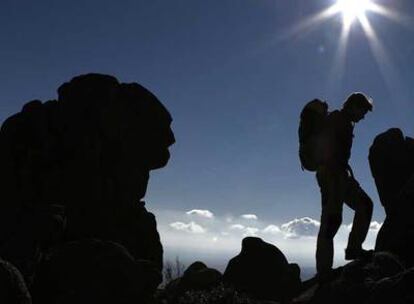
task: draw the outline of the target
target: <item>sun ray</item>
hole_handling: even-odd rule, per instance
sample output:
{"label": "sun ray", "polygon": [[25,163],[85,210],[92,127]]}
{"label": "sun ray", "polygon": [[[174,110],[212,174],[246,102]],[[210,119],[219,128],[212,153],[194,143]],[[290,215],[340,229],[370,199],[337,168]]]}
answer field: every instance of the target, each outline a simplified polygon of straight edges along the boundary
{"label": "sun ray", "polygon": [[414,18],[406,16],[396,11],[375,2],[377,0],[336,0],[335,3],[318,13],[307,18],[280,36],[281,39],[288,38],[289,40],[293,36],[299,35],[316,27],[342,13],[342,30],[339,37],[338,46],[335,52],[331,73],[330,81],[336,83],[331,83],[331,87],[341,82],[345,69],[346,56],[350,32],[353,24],[357,22],[361,25],[379,69],[385,82],[389,88],[396,87],[399,78],[397,71],[392,62],[369,20],[367,15],[372,14],[376,14],[406,27],[410,30],[414,30]]}
{"label": "sun ray", "polygon": [[414,30],[414,25],[413,27],[414,22],[413,18],[409,16],[407,16],[396,11],[373,2],[371,2],[369,6],[369,11],[373,12],[401,25],[411,30]]}
{"label": "sun ray", "polygon": [[402,16],[396,12],[386,8],[385,7],[375,3],[371,3],[369,7],[369,10],[373,12],[388,18],[388,19],[399,22],[401,20]]}
{"label": "sun ray", "polygon": [[413,19],[406,17],[395,11],[374,2],[374,0],[337,0],[335,4],[331,5],[325,12],[330,12],[330,14],[319,14],[320,18],[329,18],[341,12],[343,18],[342,25],[342,32],[339,38],[338,48],[336,51],[332,71],[331,80],[336,79],[340,84],[345,68],[346,54],[350,31],[353,23],[357,21],[360,23],[371,49],[373,55],[377,63],[380,72],[386,84],[389,89],[398,86],[399,80],[399,75],[391,59],[388,55],[386,50],[376,33],[367,16],[367,13],[374,13],[390,20],[406,26],[413,31]]}
{"label": "sun ray", "polygon": [[364,16],[359,19],[370,46],[375,59],[377,62],[378,67],[387,86],[390,89],[394,88],[397,83],[399,83],[399,76],[392,62],[385,49],[372,26],[366,16]]}
{"label": "sun ray", "polygon": [[307,18],[303,21],[289,29],[285,32],[280,35],[281,40],[282,39],[288,39],[299,34],[303,33],[303,32],[315,27],[315,26],[319,25],[339,13],[339,8],[335,6],[331,6],[318,13]]}
{"label": "sun ray", "polygon": [[329,88],[337,88],[338,84],[342,82],[342,78],[344,74],[346,59],[346,53],[348,45],[348,39],[350,31],[350,25],[343,24],[337,48],[335,54],[332,67],[330,74],[331,75],[329,83]]}

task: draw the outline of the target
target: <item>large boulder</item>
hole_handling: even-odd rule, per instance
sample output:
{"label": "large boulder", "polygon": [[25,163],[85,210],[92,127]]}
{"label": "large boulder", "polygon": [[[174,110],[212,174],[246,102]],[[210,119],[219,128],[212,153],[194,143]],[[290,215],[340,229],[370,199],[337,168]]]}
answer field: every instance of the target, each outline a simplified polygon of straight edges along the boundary
{"label": "large boulder", "polygon": [[178,300],[180,296],[184,295],[187,291],[207,291],[219,285],[222,281],[222,274],[218,270],[211,268],[207,267],[207,265],[200,261],[196,261],[189,266],[184,272],[183,276],[175,279],[168,283],[165,288],[165,292],[170,303],[174,303]]}
{"label": "large boulder", "polygon": [[247,293],[259,299],[275,300],[277,301],[290,299],[298,292],[301,285],[300,274],[300,267],[296,264],[289,264],[283,253],[275,246],[265,242],[261,239],[256,237],[245,237],[242,242],[242,248],[240,254],[230,260],[224,273],[224,279],[225,283],[232,286],[237,290]]}
{"label": "large boulder", "polygon": [[29,227],[21,225],[20,218],[33,210],[44,209],[51,205],[63,205],[67,221],[65,236],[68,241],[91,237],[116,241],[128,248],[135,258],[150,260],[156,263],[158,268],[162,269],[162,248],[156,226],[155,217],[145,209],[143,200],[147,187],[150,171],[165,166],[170,158],[168,148],[175,140],[170,127],[172,119],[167,110],[153,94],[137,83],[121,83],[112,76],[97,74],[88,74],[73,78],[58,89],[58,99],[44,102],[37,100],[27,103],[20,112],[7,119],[0,129],[0,246],[9,241],[11,236],[22,234]]}
{"label": "large boulder", "polygon": [[90,239],[81,241],[69,242],[57,248],[49,258],[42,263],[33,285],[33,298],[35,303],[50,304],[58,303],[77,304],[98,303],[102,304],[109,303],[147,303],[162,280],[161,274],[152,262],[141,260],[135,260],[124,247],[114,242]]}
{"label": "large boulder", "polygon": [[369,152],[369,160],[372,174],[374,178],[378,191],[381,202],[387,213],[392,213],[399,210],[396,201],[399,197],[401,190],[414,173],[414,139],[404,136],[401,130],[396,128],[392,128],[383,133],[379,134],[374,140]]}
{"label": "large boulder", "polygon": [[414,139],[404,136],[401,130],[397,129],[390,129],[376,137],[370,149],[369,160],[371,169],[378,191],[381,202],[384,207],[386,214],[386,219],[378,234],[376,245],[376,251],[389,251],[399,256],[402,261],[408,266],[414,266],[414,245],[412,241],[414,238],[414,222],[412,219],[414,212]]}

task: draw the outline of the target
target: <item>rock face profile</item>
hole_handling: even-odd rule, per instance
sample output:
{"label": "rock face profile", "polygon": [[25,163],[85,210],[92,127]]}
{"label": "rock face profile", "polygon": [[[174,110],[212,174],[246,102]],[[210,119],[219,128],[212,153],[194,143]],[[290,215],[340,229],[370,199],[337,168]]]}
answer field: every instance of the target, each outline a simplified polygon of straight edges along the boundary
{"label": "rock face profile", "polygon": [[[134,259],[149,261],[160,273],[163,262],[163,252],[154,215],[146,210],[144,200],[150,171],[165,166],[170,156],[168,148],[176,141],[170,127],[172,119],[168,111],[152,93],[137,83],[120,83],[115,77],[99,74],[88,74],[76,77],[59,87],[57,100],[42,101],[36,100],[26,103],[20,112],[8,118],[1,127],[0,134],[0,256],[14,264],[23,274],[27,283],[31,284],[38,264],[54,256],[55,249],[69,242],[98,238],[102,243],[95,243],[96,247],[83,244],[77,250],[101,249],[111,251],[111,246],[102,245],[107,241],[118,243],[125,251],[124,257],[131,255]],[[63,252],[73,250],[64,246]],[[58,264],[55,269],[64,269]]]}
{"label": "rock face profile", "polygon": [[369,160],[371,169],[378,191],[381,202],[384,207],[386,214],[386,219],[377,236],[376,247],[376,251],[388,251],[395,254],[408,266],[414,266],[414,247],[413,243],[414,235],[414,222],[412,219],[414,212],[414,139],[404,136],[401,130],[393,128],[377,136],[374,141],[370,149]]}
{"label": "rock face profile", "polygon": [[278,301],[283,300],[287,300],[294,296],[298,291],[301,285],[300,274],[300,267],[296,264],[289,264],[286,258],[280,250],[275,246],[265,242],[261,239],[256,237],[245,237],[242,242],[242,248],[240,254],[230,260],[224,273],[224,282],[232,286],[237,290],[247,293],[259,299],[274,300]]}

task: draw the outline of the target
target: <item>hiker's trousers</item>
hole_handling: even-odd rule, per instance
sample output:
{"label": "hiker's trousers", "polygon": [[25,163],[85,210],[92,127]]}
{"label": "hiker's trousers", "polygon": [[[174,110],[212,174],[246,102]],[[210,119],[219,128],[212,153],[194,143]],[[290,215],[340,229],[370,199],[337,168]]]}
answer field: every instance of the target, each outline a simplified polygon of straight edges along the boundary
{"label": "hiker's trousers", "polygon": [[[316,177],[320,188],[322,205],[321,222],[318,238],[322,238],[328,241],[332,241],[342,222],[342,211],[344,203],[354,210],[355,214],[351,230],[348,241],[348,249],[361,249],[369,229],[372,215],[373,204],[370,198],[360,186],[359,184],[346,168],[335,166],[320,166],[317,171]],[[331,249],[317,248],[317,265],[319,260],[325,259],[325,252]],[[328,251],[326,259],[330,265],[330,255],[334,255]]]}

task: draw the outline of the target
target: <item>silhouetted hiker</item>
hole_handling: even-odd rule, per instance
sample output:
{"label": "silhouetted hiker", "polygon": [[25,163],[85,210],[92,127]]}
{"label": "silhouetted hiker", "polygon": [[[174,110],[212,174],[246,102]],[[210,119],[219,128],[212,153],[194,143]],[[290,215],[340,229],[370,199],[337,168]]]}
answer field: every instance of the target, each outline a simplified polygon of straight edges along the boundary
{"label": "silhouetted hiker", "polygon": [[[371,101],[363,93],[353,93],[347,98],[341,110],[336,110],[328,114],[326,103],[315,99],[307,105],[302,112],[299,133],[301,143],[300,152],[302,167],[312,171],[316,171],[317,180],[321,191],[322,203],[321,223],[317,239],[316,262],[318,275],[324,276],[332,270],[334,251],[333,240],[342,222],[342,207],[344,202],[355,211],[353,223],[345,253],[345,259],[350,260],[366,256],[372,253],[361,248],[367,234],[372,216],[373,203],[354,177],[349,162],[351,151],[354,125],[364,118],[365,114],[373,108]],[[311,119],[318,121],[318,126],[311,128]]]}

